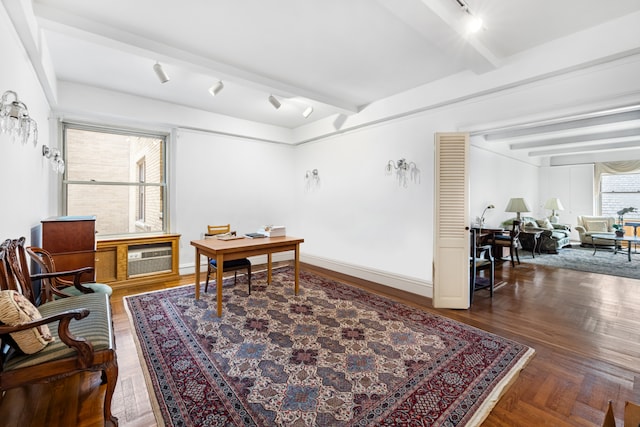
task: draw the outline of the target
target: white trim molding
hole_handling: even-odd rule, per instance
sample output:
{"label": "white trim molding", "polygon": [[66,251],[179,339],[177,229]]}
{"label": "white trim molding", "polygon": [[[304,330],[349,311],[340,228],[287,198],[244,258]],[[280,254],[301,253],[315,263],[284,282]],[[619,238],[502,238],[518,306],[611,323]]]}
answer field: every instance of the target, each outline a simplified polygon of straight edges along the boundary
{"label": "white trim molding", "polygon": [[336,260],[310,255],[301,254],[300,258],[301,262],[307,263],[312,265],[341,273],[404,291],[430,298],[433,298],[433,283],[428,281],[369,268],[341,262]]}

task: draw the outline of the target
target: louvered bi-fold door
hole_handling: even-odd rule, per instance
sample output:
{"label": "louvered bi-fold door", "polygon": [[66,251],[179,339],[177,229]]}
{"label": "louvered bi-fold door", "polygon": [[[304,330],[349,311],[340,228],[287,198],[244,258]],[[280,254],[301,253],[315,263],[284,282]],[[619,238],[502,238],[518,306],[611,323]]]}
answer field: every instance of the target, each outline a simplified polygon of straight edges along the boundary
{"label": "louvered bi-fold door", "polygon": [[469,136],[465,133],[435,133],[435,189],[433,283],[433,307],[465,309],[469,307],[469,255],[470,247],[468,226],[469,222],[469,181],[468,176]]}

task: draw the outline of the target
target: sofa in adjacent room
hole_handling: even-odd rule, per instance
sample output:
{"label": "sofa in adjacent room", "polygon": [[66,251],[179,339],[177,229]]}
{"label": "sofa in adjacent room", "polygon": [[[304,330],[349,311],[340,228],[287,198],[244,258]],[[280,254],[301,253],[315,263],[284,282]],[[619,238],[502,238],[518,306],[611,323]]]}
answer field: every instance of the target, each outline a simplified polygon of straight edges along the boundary
{"label": "sofa in adjacent room", "polygon": [[577,225],[575,228],[579,235],[582,246],[602,245],[613,246],[613,240],[597,239],[592,240],[591,235],[594,234],[609,234],[613,237],[615,233],[613,226],[616,222],[615,217],[597,216],[584,216],[577,216]]}
{"label": "sofa in adjacent room", "polygon": [[[542,231],[540,239],[540,251],[548,253],[558,253],[559,249],[570,245],[570,227],[565,224],[551,224],[548,218],[536,219],[532,217],[522,216],[521,218],[523,231]],[[520,239],[523,249],[530,251],[533,249],[533,235],[529,235],[521,232]],[[511,229],[512,223],[516,218],[511,218],[501,223],[501,227],[505,229]]]}

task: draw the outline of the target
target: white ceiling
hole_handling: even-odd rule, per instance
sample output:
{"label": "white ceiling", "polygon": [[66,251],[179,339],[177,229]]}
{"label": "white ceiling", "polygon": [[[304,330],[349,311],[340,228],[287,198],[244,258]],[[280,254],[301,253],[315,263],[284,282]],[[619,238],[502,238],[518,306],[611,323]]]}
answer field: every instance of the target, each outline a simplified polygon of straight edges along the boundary
{"label": "white ceiling", "polygon": [[[528,50],[640,10],[640,0],[465,0],[472,12],[484,18],[485,28],[474,36],[467,36],[464,25],[468,17],[454,0],[180,0],[33,0],[33,10],[47,43],[57,79],[160,100],[235,117],[292,129],[336,113],[353,114],[372,102],[398,94],[460,72],[484,73],[498,68],[511,57],[525,54]],[[151,68],[158,60],[171,79],[162,85]],[[225,87],[215,98],[206,91],[217,80],[223,80]],[[266,99],[271,93],[282,101],[283,107],[276,111]],[[306,120],[300,113],[311,104],[315,112]]]}

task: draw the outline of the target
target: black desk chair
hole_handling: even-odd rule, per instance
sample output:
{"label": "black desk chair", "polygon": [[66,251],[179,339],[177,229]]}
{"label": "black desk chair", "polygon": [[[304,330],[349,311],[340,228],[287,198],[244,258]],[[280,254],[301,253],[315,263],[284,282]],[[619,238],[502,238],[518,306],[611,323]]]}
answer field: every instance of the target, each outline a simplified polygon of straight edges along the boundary
{"label": "black desk chair", "polygon": [[[248,276],[248,288],[249,296],[251,293],[251,262],[246,258],[236,260],[224,261],[222,266],[223,272],[234,271],[234,285],[237,280],[237,271],[246,269]],[[206,238],[214,238],[218,235],[230,233],[230,224],[224,225],[208,225],[208,231],[205,235]],[[207,292],[210,275],[217,273],[217,260],[214,258],[208,258],[208,264],[205,288],[205,292]]]}
{"label": "black desk chair", "polygon": [[[492,253],[492,249],[491,245],[478,245],[476,230],[471,228],[470,239],[470,254],[469,258],[470,274],[470,305],[473,301],[474,292],[481,289],[489,289],[490,296],[493,297],[495,278],[495,260]],[[489,278],[478,276],[478,272],[482,270],[489,270]]]}

